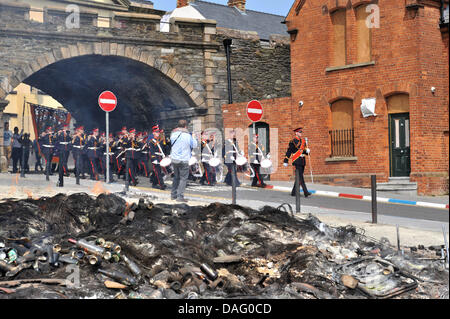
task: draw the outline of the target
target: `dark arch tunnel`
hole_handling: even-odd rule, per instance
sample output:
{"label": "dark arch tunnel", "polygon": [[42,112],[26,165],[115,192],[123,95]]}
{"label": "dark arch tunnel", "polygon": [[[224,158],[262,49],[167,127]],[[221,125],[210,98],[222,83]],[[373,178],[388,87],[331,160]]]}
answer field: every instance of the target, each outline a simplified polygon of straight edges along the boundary
{"label": "dark arch tunnel", "polygon": [[36,88],[51,96],[59,102],[69,111],[79,124],[83,125],[88,129],[98,127],[103,131],[105,127],[105,113],[98,107],[98,95],[105,90],[110,90],[116,95],[118,102],[116,109],[109,114],[110,132],[118,132],[122,126],[132,127],[138,130],[151,130],[151,126],[157,123],[166,129],[174,128],[177,120],[181,118],[186,119],[204,115],[207,109],[197,107],[185,91],[172,80],[158,70],[143,63],[128,58],[117,56],[88,55],[61,60],[46,67],[27,78],[23,82]]}

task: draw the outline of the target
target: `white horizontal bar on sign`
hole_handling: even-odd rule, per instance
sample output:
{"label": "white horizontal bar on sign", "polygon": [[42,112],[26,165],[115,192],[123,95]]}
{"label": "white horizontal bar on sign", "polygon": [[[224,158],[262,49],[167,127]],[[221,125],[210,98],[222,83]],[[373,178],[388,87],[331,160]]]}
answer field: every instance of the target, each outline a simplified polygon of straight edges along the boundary
{"label": "white horizontal bar on sign", "polygon": [[385,203],[389,202],[389,198],[377,197],[377,202],[387,202]]}
{"label": "white horizontal bar on sign", "polygon": [[116,104],[116,101],[112,99],[100,99],[100,102],[106,104]]}
{"label": "white horizontal bar on sign", "polygon": [[248,111],[248,113],[261,114],[262,114],[263,111],[260,109],[253,109],[249,108]]}

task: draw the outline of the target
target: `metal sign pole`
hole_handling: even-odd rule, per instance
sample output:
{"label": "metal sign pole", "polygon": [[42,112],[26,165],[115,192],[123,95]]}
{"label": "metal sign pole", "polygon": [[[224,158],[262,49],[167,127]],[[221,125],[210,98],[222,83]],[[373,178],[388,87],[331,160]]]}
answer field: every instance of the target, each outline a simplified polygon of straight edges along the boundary
{"label": "metal sign pole", "polygon": [[110,183],[110,175],[109,173],[110,169],[109,162],[110,164],[109,155],[110,157],[109,152],[109,112],[106,112],[106,155],[106,183]]}

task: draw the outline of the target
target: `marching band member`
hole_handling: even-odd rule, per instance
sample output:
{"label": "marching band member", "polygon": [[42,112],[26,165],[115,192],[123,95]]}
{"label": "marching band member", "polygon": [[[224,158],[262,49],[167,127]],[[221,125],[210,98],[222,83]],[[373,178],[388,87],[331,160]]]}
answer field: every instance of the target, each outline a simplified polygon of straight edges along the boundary
{"label": "marching band member", "polygon": [[87,156],[89,160],[91,180],[99,180],[98,177],[98,168],[97,161],[99,157],[99,146],[100,144],[98,138],[99,133],[99,129],[95,128],[92,132],[92,134],[88,136],[85,148],[87,152]]}
{"label": "marching band member", "polygon": [[134,186],[138,185],[138,181],[135,175],[135,171],[138,157],[138,146],[136,142],[135,137],[136,129],[130,129],[128,135],[124,136],[123,145],[125,149],[126,159],[128,166],[128,171],[125,173],[128,174],[130,183]]}
{"label": "marching band member", "polygon": [[140,153],[140,162],[142,173],[145,177],[149,177],[149,168],[148,163],[150,159],[149,154],[149,146],[147,142],[148,135],[146,132],[142,132],[139,142],[141,148]]}
{"label": "marching band member", "polygon": [[209,165],[209,161],[211,160],[214,155],[209,144],[211,142],[208,138],[206,134],[206,132],[201,132],[201,161],[203,165],[204,169],[204,171],[203,175],[200,180],[200,184],[203,185],[206,183],[207,185],[214,186],[215,184],[215,178],[213,175],[213,168]]}
{"label": "marching band member", "polygon": [[[233,165],[236,173],[237,169],[236,161],[238,154],[239,150],[236,137],[236,131],[232,130],[229,137],[225,142],[225,152],[224,150],[225,158],[225,164],[228,169],[225,179],[225,183],[230,186],[232,186],[232,177]],[[235,172],[236,186],[240,186],[240,183],[237,177],[237,175]]]}
{"label": "marching band member", "polygon": [[55,137],[52,131],[52,126],[47,126],[46,131],[41,134],[42,147],[42,151],[44,155],[46,162],[46,180],[49,181],[49,175],[52,175],[51,170],[53,155],[55,144]]}
{"label": "marching band member", "polygon": [[56,138],[57,142],[57,146],[58,154],[62,157],[61,161],[62,165],[63,173],[66,176],[70,176],[67,165],[69,155],[71,148],[71,141],[72,139],[70,135],[69,127],[66,123],[61,130],[58,133]]}
{"label": "marching band member", "polygon": [[[287,168],[289,159],[292,157],[292,165],[296,167],[296,170],[299,170],[299,184],[302,188],[306,198],[312,194],[308,192],[303,175],[306,162],[305,155],[309,155],[310,151],[306,146],[306,140],[302,136],[302,128],[300,127],[294,130],[296,137],[289,142],[289,146],[287,150],[283,165]],[[296,195],[296,191],[301,192],[295,189],[295,182],[291,193],[291,197]]]}
{"label": "marching band member", "polygon": [[152,163],[152,167],[153,171],[150,177],[150,182],[152,182],[152,188],[159,188],[163,190],[166,189],[166,186],[163,179],[162,174],[160,163],[163,157],[163,151],[159,141],[160,133],[159,127],[153,126],[153,137],[150,143],[150,159]]}
{"label": "marching band member", "polygon": [[75,176],[78,177],[82,174],[84,179],[84,177],[83,161],[82,157],[85,145],[84,131],[84,127],[82,126],[78,126],[80,127],[77,127],[74,135],[72,139],[72,151],[75,163]]}
{"label": "marching band member", "polygon": [[260,173],[260,171],[262,156],[264,155],[262,150],[263,146],[259,145],[258,136],[257,134],[254,134],[253,139],[249,146],[249,162],[255,173],[254,177],[253,178],[251,186],[253,187],[257,186],[258,183],[260,185],[258,186],[263,188],[267,186],[264,182],[264,181]]}
{"label": "marching band member", "polygon": [[118,180],[119,179],[122,174],[124,176],[124,180],[126,179],[125,170],[125,158],[124,153],[125,155],[124,138],[128,135],[127,128],[123,127],[121,131],[118,134],[118,138],[114,145],[115,149],[115,153],[114,155],[116,164]]}

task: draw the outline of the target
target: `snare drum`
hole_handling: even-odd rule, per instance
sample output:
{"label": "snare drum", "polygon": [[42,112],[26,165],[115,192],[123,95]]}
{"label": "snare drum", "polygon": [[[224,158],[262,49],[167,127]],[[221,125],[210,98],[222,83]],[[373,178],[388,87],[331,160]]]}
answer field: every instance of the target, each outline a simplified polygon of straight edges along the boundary
{"label": "snare drum", "polygon": [[189,166],[192,166],[198,163],[198,161],[196,157],[192,156],[189,161]]}
{"label": "snare drum", "polygon": [[167,167],[171,165],[171,158],[169,157],[164,157],[160,162],[160,166],[163,167]]}
{"label": "snare drum", "polygon": [[266,158],[267,159],[263,159],[261,162],[261,167],[265,169],[272,167],[272,161],[270,159]]}
{"label": "snare drum", "polygon": [[247,158],[244,156],[239,155],[236,160],[236,164],[239,166],[243,166],[247,164]]}
{"label": "snare drum", "polygon": [[221,162],[219,158],[213,157],[215,158],[211,158],[209,162],[209,164],[211,167],[215,167],[219,166]]}

